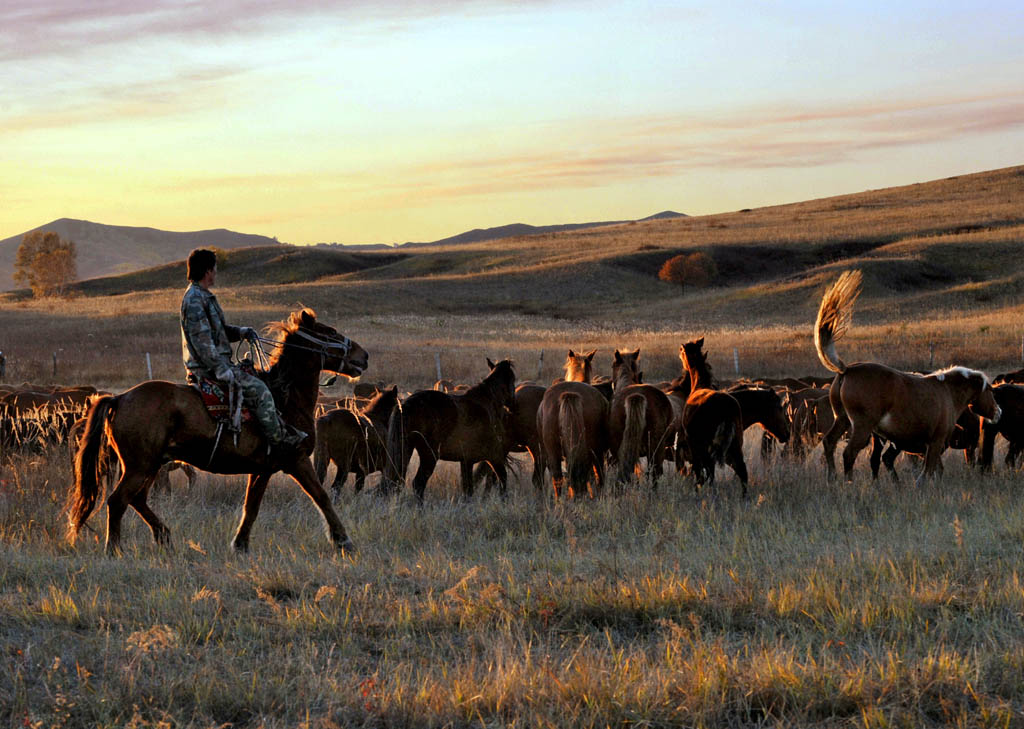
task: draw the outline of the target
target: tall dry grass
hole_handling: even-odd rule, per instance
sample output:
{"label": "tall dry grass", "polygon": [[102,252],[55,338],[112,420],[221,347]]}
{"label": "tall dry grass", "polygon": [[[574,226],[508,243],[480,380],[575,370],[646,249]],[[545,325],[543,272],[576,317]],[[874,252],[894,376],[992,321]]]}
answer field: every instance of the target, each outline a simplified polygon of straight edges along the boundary
{"label": "tall dry grass", "polygon": [[[140,519],[125,519],[124,557],[107,560],[97,537],[87,532],[74,547],[63,542],[63,506],[70,464],[61,449],[7,463],[0,474],[0,551],[1,721],[7,726],[485,726],[1014,725],[1024,713],[1024,584],[1021,580],[1024,513],[1019,474],[1001,471],[984,478],[949,458],[944,482],[918,488],[866,481],[863,462],[853,485],[826,484],[816,457],[806,465],[759,461],[751,438],[753,497],[744,502],[729,475],[698,499],[679,477],[667,477],[654,492],[634,486],[622,494],[553,507],[535,499],[527,477],[514,482],[508,501],[492,496],[460,501],[455,468],[442,468],[420,509],[408,494],[393,500],[347,491],[337,505],[360,551],[342,559],[329,548],[314,508],[295,486],[277,478],[268,493],[249,556],[232,555],[227,540],[239,516],[243,482],[239,477],[206,477],[190,492],[179,482],[150,500],[174,532],[174,550],[157,549]],[[102,531],[102,512],[90,524]]]}

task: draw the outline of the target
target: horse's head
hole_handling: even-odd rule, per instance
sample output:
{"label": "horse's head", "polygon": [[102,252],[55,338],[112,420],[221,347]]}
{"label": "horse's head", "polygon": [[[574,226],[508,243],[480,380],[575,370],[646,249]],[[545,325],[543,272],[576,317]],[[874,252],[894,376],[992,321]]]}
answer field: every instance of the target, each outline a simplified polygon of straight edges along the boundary
{"label": "horse's head", "polygon": [[490,372],[481,384],[486,383],[498,396],[503,406],[510,409],[513,404],[515,396],[515,384],[516,378],[512,361],[507,358],[496,363],[487,357],[487,362]]}
{"label": "horse's head", "polygon": [[989,420],[994,424],[998,423],[1002,414],[1002,410],[995,398],[994,388],[986,381],[984,387],[969,404],[969,408],[973,413]]}
{"label": "horse's head", "polygon": [[641,374],[639,368],[639,360],[640,348],[632,352],[627,352],[616,349],[613,356],[612,377],[613,386],[617,387],[632,384],[636,384],[641,382]]}
{"label": "horse's head", "polygon": [[586,354],[577,354],[570,348],[564,367],[565,375],[564,379],[567,381],[573,381],[587,383],[592,382],[592,360],[596,353],[595,349]]}
{"label": "horse's head", "polygon": [[359,344],[338,332],[335,328],[317,321],[316,314],[312,309],[306,308],[292,313],[287,321],[276,327],[282,330],[285,336],[282,345],[292,345],[319,355],[321,359],[321,369],[340,374],[349,377],[358,377],[368,368],[368,354]]}

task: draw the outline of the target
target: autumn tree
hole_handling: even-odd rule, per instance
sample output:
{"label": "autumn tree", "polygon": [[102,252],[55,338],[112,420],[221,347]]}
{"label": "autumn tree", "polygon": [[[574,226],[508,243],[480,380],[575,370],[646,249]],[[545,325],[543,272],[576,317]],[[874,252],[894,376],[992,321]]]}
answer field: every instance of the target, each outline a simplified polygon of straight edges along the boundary
{"label": "autumn tree", "polygon": [[712,257],[702,251],[693,253],[677,255],[667,260],[661,268],[658,274],[659,279],[667,282],[680,284],[681,292],[685,292],[685,285],[701,287],[708,286],[717,275],[717,268]]}
{"label": "autumn tree", "polygon": [[13,278],[16,284],[26,285],[31,288],[34,296],[41,297],[52,295],[63,295],[67,285],[77,279],[76,248],[74,242],[62,240],[56,232],[36,230],[26,234],[16,253]]}

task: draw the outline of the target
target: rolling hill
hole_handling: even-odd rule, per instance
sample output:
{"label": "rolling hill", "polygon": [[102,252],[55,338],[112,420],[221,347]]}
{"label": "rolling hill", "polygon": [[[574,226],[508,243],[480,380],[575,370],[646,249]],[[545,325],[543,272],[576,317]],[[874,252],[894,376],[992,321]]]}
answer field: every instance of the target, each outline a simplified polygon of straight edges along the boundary
{"label": "rolling hill", "polygon": [[[201,246],[212,246],[223,249],[258,246],[277,245],[277,240],[263,236],[244,234],[222,229],[185,232],[174,232],[145,227],[113,226],[62,217],[32,230],[53,231],[76,244],[79,279],[84,279],[136,270],[184,259],[191,249]],[[16,252],[25,234],[32,231],[25,232],[0,241],[0,291],[13,288],[13,266]]]}

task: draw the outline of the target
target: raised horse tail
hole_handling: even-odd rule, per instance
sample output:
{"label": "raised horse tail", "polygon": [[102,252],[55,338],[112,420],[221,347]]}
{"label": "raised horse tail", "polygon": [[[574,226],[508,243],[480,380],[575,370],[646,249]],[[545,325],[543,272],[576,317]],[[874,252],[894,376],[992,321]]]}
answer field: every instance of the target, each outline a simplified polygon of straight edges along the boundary
{"label": "raised horse tail", "polygon": [[860,270],[849,270],[842,273],[838,280],[830,287],[823,297],[819,308],[814,331],[815,346],[819,359],[826,368],[837,373],[845,373],[846,366],[836,352],[835,342],[843,336],[849,328],[852,318],[852,307],[861,292],[862,276]]}
{"label": "raised horse tail", "polygon": [[717,427],[711,443],[710,453],[713,464],[724,464],[726,455],[731,447],[733,441],[737,436],[737,428],[736,421],[731,419],[722,422]]}
{"label": "raised horse tail", "polygon": [[391,410],[388,422],[386,440],[386,462],[383,469],[384,480],[387,490],[400,491],[404,485],[406,460],[405,455],[406,445],[404,416],[401,404]]}
{"label": "raised horse tail", "polygon": [[582,399],[578,393],[566,392],[559,397],[558,424],[559,439],[566,462],[566,469],[570,484],[574,490],[579,490],[585,485],[589,477],[590,461],[585,433]]}
{"label": "raised horse tail", "polygon": [[87,414],[83,434],[80,440],[74,461],[75,480],[69,511],[69,538],[75,538],[95,507],[99,492],[98,466],[101,454],[105,427],[109,419],[116,411],[116,397],[108,395],[93,399]]}
{"label": "raised horse tail", "polygon": [[[620,483],[626,480],[634,471],[643,447],[643,439],[646,428],[647,399],[643,394],[636,393],[627,396],[625,400],[625,419],[623,436],[618,455],[618,479]],[[651,459],[658,456],[651,454]]]}

